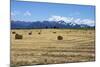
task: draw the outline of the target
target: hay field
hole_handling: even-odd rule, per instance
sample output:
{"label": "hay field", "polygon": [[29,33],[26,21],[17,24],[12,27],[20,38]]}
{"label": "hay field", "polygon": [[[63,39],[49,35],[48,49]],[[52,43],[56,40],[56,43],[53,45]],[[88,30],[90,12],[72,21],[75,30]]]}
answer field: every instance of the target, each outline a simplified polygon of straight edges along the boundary
{"label": "hay field", "polygon": [[[95,61],[95,30],[89,30],[73,29],[19,29],[21,30],[14,29],[16,30],[11,30],[11,64],[14,65],[20,66],[25,65],[30,65],[47,64],[64,63],[80,62],[89,61]],[[15,35],[18,34],[23,35],[23,38],[21,39],[15,39]],[[62,40],[58,40],[57,38],[58,36],[62,36]],[[31,35],[30,33],[31,31]]]}

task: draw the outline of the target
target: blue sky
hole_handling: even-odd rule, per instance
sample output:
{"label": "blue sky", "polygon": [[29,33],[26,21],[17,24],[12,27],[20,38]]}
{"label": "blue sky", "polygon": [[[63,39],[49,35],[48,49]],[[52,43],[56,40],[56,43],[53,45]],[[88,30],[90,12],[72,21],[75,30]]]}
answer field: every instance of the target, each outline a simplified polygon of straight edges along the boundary
{"label": "blue sky", "polygon": [[12,1],[11,4],[11,20],[20,21],[20,20],[27,21],[38,21],[47,20],[51,17],[54,16],[63,17],[61,18],[66,17],[81,19],[87,19],[93,21],[95,21],[95,6],[78,5],[68,4],[61,4],[47,3],[32,2],[23,2],[12,0],[10,1]]}

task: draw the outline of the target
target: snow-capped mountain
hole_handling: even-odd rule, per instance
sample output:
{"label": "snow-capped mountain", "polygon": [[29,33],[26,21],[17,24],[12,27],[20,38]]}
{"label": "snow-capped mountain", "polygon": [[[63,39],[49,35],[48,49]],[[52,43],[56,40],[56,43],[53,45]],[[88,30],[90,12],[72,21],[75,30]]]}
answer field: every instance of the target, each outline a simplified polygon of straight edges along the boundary
{"label": "snow-capped mountain", "polygon": [[28,28],[30,29],[30,28],[34,29],[35,28],[91,28],[96,26],[92,26],[87,24],[79,24],[72,22],[66,22],[62,20],[58,20],[60,21],[37,21],[31,22],[17,21],[11,21],[11,28],[13,29],[17,29],[15,28],[19,29],[23,28],[21,29],[26,28],[24,29]]}

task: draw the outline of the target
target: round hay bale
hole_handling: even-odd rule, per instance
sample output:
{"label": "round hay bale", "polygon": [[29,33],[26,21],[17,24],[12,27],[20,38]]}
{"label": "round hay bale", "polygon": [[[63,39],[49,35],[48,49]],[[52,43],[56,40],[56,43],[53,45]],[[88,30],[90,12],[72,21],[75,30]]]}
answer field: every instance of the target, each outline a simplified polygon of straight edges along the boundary
{"label": "round hay bale", "polygon": [[62,36],[58,36],[57,39],[59,40],[63,40],[63,37]]}
{"label": "round hay bale", "polygon": [[13,31],[12,34],[16,34],[17,33]]}
{"label": "round hay bale", "polygon": [[40,35],[42,33],[39,32],[38,34]]}
{"label": "round hay bale", "polygon": [[23,39],[23,36],[18,34],[16,34],[15,37],[15,39]]}
{"label": "round hay bale", "polygon": [[52,32],[55,33],[57,32]]}
{"label": "round hay bale", "polygon": [[29,33],[27,34],[32,35],[32,32],[29,32],[31,33]]}

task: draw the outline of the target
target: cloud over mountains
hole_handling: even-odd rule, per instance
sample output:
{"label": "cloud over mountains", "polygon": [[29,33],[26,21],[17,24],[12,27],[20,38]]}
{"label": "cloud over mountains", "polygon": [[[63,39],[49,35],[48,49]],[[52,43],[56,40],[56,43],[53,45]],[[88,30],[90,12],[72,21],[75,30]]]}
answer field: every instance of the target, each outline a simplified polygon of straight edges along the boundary
{"label": "cloud over mountains", "polygon": [[71,23],[75,24],[73,23],[78,24],[86,24],[90,26],[94,26],[95,25],[95,21],[90,19],[83,19],[70,17],[57,16],[50,16],[52,17],[48,18],[48,21],[63,21],[67,23]]}

